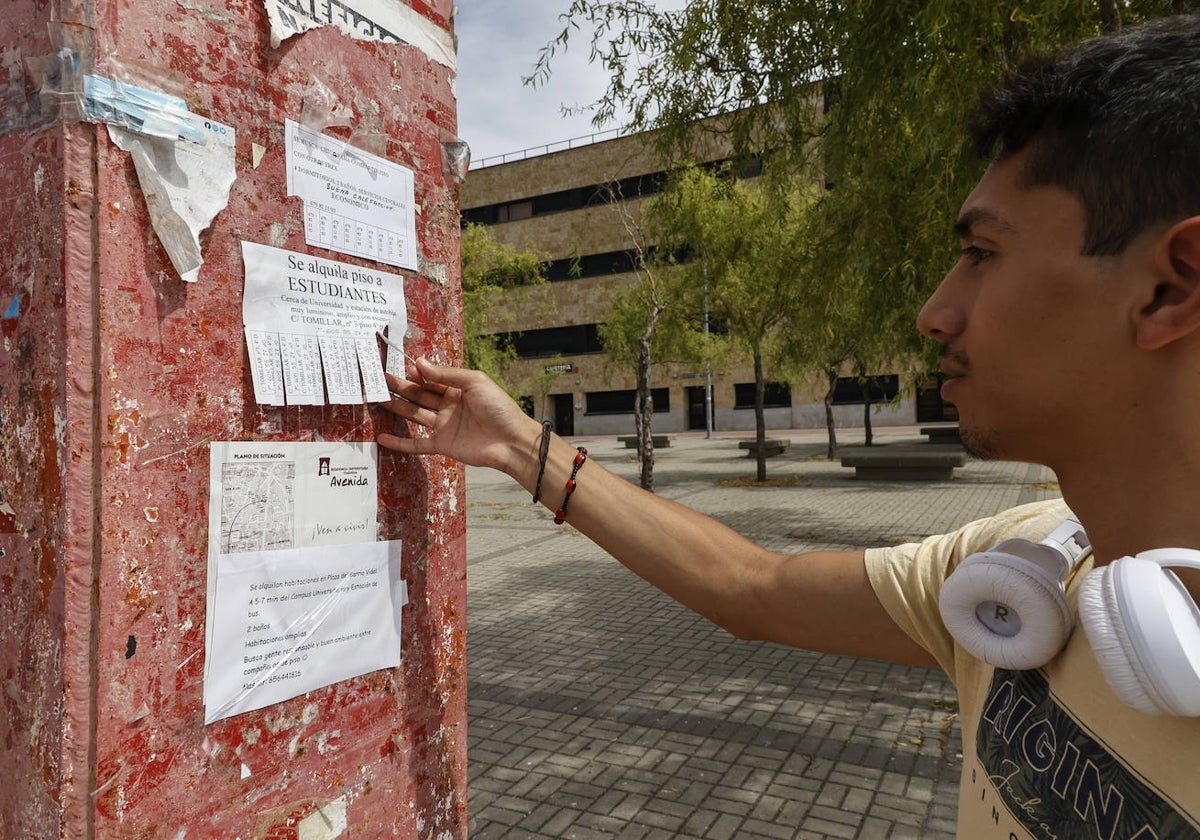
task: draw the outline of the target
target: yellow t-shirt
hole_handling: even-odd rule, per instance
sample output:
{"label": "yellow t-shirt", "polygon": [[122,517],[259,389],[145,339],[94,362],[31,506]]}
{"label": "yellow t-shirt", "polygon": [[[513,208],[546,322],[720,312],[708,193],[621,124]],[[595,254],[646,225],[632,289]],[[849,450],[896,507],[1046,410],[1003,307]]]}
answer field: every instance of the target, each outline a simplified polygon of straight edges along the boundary
{"label": "yellow t-shirt", "polygon": [[[1012,536],[1041,541],[1070,513],[1061,499],[1019,506],[997,516],[971,523],[953,533],[891,548],[867,550],[866,567],[875,592],[897,625],[934,656],[956,686],[960,707],[964,761],[959,798],[958,836],[964,840],[1093,840],[1151,840],[1155,838],[1200,838],[1200,719],[1143,714],[1126,707],[1106,684],[1081,626],[1077,625],[1064,649],[1044,667],[1028,671],[999,670],[977,659],[957,645],[941,621],[937,603],[942,582],[963,558]],[[1090,558],[1068,580],[1067,598],[1075,610],[1077,583],[1091,567]]]}

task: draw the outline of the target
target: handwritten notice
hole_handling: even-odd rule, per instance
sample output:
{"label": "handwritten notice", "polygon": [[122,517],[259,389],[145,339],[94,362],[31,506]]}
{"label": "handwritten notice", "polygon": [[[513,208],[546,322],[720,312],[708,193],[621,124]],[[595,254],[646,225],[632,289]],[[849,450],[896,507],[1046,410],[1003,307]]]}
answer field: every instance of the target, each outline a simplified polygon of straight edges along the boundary
{"label": "handwritten notice", "polygon": [[376,541],[378,508],[377,446],[373,443],[213,442],[210,449],[210,485],[205,687],[207,722],[273,703],[367,671],[394,666],[399,662],[399,617],[407,594],[399,574],[400,543]]}

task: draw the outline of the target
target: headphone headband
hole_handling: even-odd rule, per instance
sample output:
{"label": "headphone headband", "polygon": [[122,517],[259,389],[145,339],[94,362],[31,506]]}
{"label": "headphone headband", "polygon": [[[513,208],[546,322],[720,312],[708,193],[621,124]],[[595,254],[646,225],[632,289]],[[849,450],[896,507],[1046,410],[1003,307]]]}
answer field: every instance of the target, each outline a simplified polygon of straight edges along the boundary
{"label": "headphone headband", "polygon": [[1200,570],[1200,550],[1179,548],[1160,548],[1141,552],[1135,556],[1142,559],[1149,560],[1164,568],[1178,567],[1191,568]]}
{"label": "headphone headband", "polygon": [[1068,563],[1066,572],[1070,571],[1091,549],[1090,541],[1081,523],[1073,513],[1058,526],[1041,542],[1057,550]]}

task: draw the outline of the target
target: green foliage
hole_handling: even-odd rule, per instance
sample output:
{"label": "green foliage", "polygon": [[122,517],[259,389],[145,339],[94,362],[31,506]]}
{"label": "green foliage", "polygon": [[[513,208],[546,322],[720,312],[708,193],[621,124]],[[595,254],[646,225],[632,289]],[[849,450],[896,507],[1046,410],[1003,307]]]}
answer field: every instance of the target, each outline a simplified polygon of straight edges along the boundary
{"label": "green foliage", "polygon": [[720,351],[712,337],[706,339],[703,329],[702,303],[698,302],[698,291],[688,286],[688,277],[672,265],[656,264],[642,269],[639,283],[613,293],[609,311],[599,330],[609,365],[626,370],[637,367],[643,336],[648,341],[650,356],[655,364],[675,363],[701,365],[719,356]]}
{"label": "green foliage", "polygon": [[[678,260],[676,252],[684,245],[678,232],[670,227],[677,222],[673,213],[681,199],[681,182],[674,178],[666,190],[645,203],[637,220],[625,218],[627,233],[635,246],[637,283],[612,294],[610,312],[599,330],[610,364],[625,368],[636,367],[649,357],[649,364],[671,363],[708,364],[721,354],[717,344],[704,330],[704,281]],[[652,249],[647,242],[656,243]]]}
{"label": "green foliage", "polygon": [[[610,198],[612,210],[620,216],[636,257],[636,282],[612,294],[609,314],[598,330],[611,366],[634,370],[636,393],[634,418],[641,472],[640,483],[643,489],[653,491],[653,403],[650,379],[652,366],[666,362],[686,362],[707,363],[713,345],[700,317],[703,310],[702,292],[674,260],[671,248],[661,248],[662,208],[672,201],[674,189],[648,202],[636,219],[614,185]],[[655,242],[652,250],[647,242]]]}
{"label": "green foliage", "polygon": [[543,50],[530,81],[535,84],[549,76],[554,56],[580,33],[590,33],[591,58],[609,72],[610,86],[595,106],[595,124],[602,125],[619,112],[629,112],[629,130],[657,129],[656,139],[668,161],[686,161],[707,132],[721,131],[740,155],[770,153],[765,177],[785,181],[818,173],[834,185],[807,216],[811,229],[802,239],[813,243],[803,275],[822,281],[824,321],[796,324],[790,346],[795,361],[822,364],[841,357],[872,364],[920,364],[922,344],[913,325],[920,306],[955,259],[952,223],[956,210],[982,171],[982,163],[962,155],[963,125],[979,93],[1020,56],[1195,5],[1185,0],[1062,0],[957,2],[946,0],[693,0],[677,11],[660,11],[644,0],[572,0],[561,35]]}
{"label": "green foliage", "polygon": [[529,287],[544,284],[545,260],[536,252],[518,249],[497,241],[486,226],[468,224],[462,232],[462,250],[463,325],[465,366],[486,372],[512,393],[513,389],[507,382],[505,374],[515,355],[512,347],[501,342],[497,334],[512,330],[516,324],[513,315],[517,308],[511,305],[512,298]]}
{"label": "green foliage", "polygon": [[655,219],[659,248],[670,253],[685,253],[690,257],[676,268],[690,288],[704,290],[710,313],[726,325],[728,338],[752,355],[774,356],[773,340],[778,326],[788,320],[800,323],[809,321],[818,294],[806,270],[811,260],[807,215],[815,199],[815,189],[798,180],[789,182],[786,189],[768,189],[768,185],[734,179],[693,167],[677,174],[672,187],[649,210]]}

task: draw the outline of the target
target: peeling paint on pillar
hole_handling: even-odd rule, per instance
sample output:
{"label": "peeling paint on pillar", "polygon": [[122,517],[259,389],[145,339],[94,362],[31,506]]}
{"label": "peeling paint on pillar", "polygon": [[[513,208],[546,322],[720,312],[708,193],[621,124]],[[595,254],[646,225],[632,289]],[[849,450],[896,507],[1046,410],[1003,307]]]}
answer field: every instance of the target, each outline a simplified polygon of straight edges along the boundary
{"label": "peeling paint on pillar", "polygon": [[[370,440],[390,418],[370,407],[264,408],[254,402],[241,334],[242,239],[353,262],[372,263],[305,247],[300,201],[285,196],[283,120],[301,118],[317,81],[353,112],[352,126],[329,134],[370,133],[379,153],[416,171],[420,272],[403,272],[417,352],[451,363],[461,359],[457,186],[442,161],[442,144],[456,138],[453,73],[410,46],[352,40],[332,28],[314,30],[270,49],[264,9],[257,0],[97,0],[54,4],[41,0],[12,0],[0,44],[0,309],[0,592],[6,606],[0,628],[0,837],[313,838],[466,837],[465,529],[463,475],[451,462],[380,456],[380,538],[405,540],[403,571],[412,599],[404,614],[402,666],[345,681],[273,707],[202,726],[209,442],[213,440]],[[98,126],[70,121],[39,89],[57,50],[49,31],[87,39],[83,72],[127,73],[136,85],[158,74],[182,91],[190,109],[236,128],[238,177],[225,210],[202,238],[205,262],[196,285],[183,285],[154,234],[131,161]],[[448,31],[452,0],[412,0],[414,10]]]}

